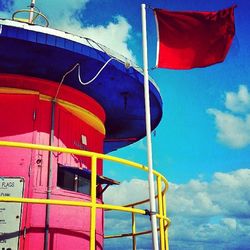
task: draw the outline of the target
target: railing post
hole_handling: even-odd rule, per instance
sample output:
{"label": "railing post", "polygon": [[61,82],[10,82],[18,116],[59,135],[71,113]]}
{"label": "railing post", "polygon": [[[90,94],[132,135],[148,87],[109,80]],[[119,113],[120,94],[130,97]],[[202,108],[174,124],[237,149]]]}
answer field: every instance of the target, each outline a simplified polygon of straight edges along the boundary
{"label": "railing post", "polygon": [[[169,222],[164,221],[165,238],[165,242],[166,250],[169,250],[168,233],[168,227],[167,223]],[[163,197],[163,212],[165,218],[167,215],[167,210],[166,199],[166,195],[164,192]]]}
{"label": "railing post", "polygon": [[161,177],[159,176],[157,176],[157,181],[158,203],[158,209],[160,217],[159,221],[160,227],[160,242],[161,250],[165,250],[165,240],[164,229],[163,212],[163,205],[162,192],[162,188]]}
{"label": "railing post", "polygon": [[[133,250],[136,250],[136,234],[135,236],[136,232],[136,227],[135,214],[136,213],[132,212],[132,234],[133,246]],[[134,206],[131,207],[134,208]]]}
{"label": "railing post", "polygon": [[96,240],[96,176],[97,164],[97,160],[95,156],[92,156],[91,161],[91,204],[92,202],[91,211],[91,217],[90,236],[90,250],[95,250]]}

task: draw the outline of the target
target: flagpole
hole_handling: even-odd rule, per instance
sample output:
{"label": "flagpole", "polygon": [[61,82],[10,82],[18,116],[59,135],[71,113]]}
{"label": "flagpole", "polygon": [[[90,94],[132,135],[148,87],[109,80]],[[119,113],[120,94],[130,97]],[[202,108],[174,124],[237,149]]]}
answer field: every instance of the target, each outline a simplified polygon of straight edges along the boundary
{"label": "flagpole", "polygon": [[146,127],[147,147],[148,173],[149,190],[150,206],[150,213],[152,233],[153,245],[153,249],[155,250],[159,250],[158,239],[157,225],[156,214],[155,191],[154,186],[154,182],[152,158],[152,153],[151,130],[151,126],[150,103],[149,91],[148,68],[148,64],[147,45],[147,41],[146,18],[146,6],[145,4],[141,4],[142,24],[142,38],[143,56],[143,60],[144,82],[144,97],[145,105]]}

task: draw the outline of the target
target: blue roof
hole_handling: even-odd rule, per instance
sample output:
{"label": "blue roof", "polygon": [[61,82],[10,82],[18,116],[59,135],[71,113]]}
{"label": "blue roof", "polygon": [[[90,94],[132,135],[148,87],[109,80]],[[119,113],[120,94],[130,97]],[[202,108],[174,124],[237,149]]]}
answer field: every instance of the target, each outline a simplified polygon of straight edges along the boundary
{"label": "blue roof", "polygon": [[[101,67],[106,63],[110,56],[106,53],[89,45],[84,38],[85,43],[80,41],[80,38],[64,32],[25,24],[20,24],[16,25],[17,22],[6,20],[1,20],[0,49],[0,73],[5,73],[20,74],[60,82],[63,75],[77,63],[81,64],[81,77],[83,81],[87,81],[93,78]],[[104,109],[106,113],[106,136],[104,146],[104,150],[106,153],[128,145],[144,137],[146,133],[145,128],[144,94],[143,81],[143,74],[136,68],[132,67],[126,68],[122,61],[112,60],[94,81],[90,84],[86,86],[81,85],[78,80],[77,71],[73,72],[66,77],[64,83],[65,84],[83,92],[95,99]],[[150,79],[151,124],[153,130],[158,124],[162,116],[162,100],[159,91],[154,82]]]}

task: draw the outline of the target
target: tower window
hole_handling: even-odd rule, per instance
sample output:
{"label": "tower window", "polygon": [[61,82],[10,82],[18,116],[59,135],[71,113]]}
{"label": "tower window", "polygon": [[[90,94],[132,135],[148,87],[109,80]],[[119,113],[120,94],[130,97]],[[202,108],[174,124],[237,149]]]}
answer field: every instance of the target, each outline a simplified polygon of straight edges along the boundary
{"label": "tower window", "polygon": [[62,167],[59,163],[58,169],[57,182],[57,186],[63,189],[67,190],[81,193],[85,194],[90,195],[90,179],[87,178],[83,176],[79,175],[79,173],[81,170],[73,168],[74,167]]}
{"label": "tower window", "polygon": [[[73,167],[65,166],[61,164],[58,164],[57,182],[57,186],[63,189],[76,192],[85,194],[90,195],[91,191],[91,171],[87,169],[81,169]],[[121,183],[119,182],[111,179],[104,176],[101,176],[97,175],[97,180],[96,178],[97,186],[97,196],[98,198],[102,197],[102,193],[111,185],[118,185]],[[104,186],[102,188],[102,185],[106,185]]]}

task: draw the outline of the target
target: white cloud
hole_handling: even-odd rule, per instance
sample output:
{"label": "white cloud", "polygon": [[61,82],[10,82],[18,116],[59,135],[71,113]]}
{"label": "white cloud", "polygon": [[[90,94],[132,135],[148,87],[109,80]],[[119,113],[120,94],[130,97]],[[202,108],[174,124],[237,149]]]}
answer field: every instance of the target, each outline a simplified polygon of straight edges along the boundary
{"label": "white cloud", "polygon": [[225,218],[221,221],[223,221],[225,225],[229,227],[229,229],[236,230],[237,224],[237,223],[236,219],[232,218]]}
{"label": "white cloud", "polygon": [[239,88],[238,93],[230,92],[226,93],[226,99],[225,104],[226,108],[234,112],[240,112],[245,113],[250,111],[250,94],[248,91],[247,87],[244,85],[240,85]]}
{"label": "white cloud", "polygon": [[[131,38],[130,34],[132,30],[131,26],[124,17],[120,16],[113,17],[113,19],[106,26],[102,25],[94,26],[96,25],[87,26],[83,26],[79,18],[79,12],[86,12],[86,17],[87,15],[86,5],[90,0],[64,0],[62,5],[62,0],[44,0],[42,1],[37,1],[36,5],[48,18],[50,22],[50,27],[55,28],[72,33],[76,34],[83,37],[87,37],[92,39],[99,43],[100,43],[115,51],[129,59],[136,61],[136,59],[132,51],[128,47],[128,42]],[[27,5],[24,1],[14,1],[10,11],[12,11],[26,7],[30,3],[31,2],[27,1]],[[8,9],[2,16],[10,18],[11,15]]]}
{"label": "white cloud", "polygon": [[250,170],[248,169],[241,169],[230,174],[222,173],[214,173],[214,180],[211,189],[213,199],[219,206],[223,208],[223,214],[230,216],[234,216],[240,218],[245,218],[250,217]]}
{"label": "white cloud", "polygon": [[[169,231],[170,243],[171,249],[210,249],[234,249],[247,249],[250,238],[249,230],[250,226],[250,169],[241,169],[236,171],[228,173],[215,173],[211,182],[205,182],[201,180],[192,180],[185,184],[179,184],[170,183],[170,187],[167,193],[167,197],[168,215],[172,221]],[[123,182],[118,189],[110,189],[106,197],[106,202],[111,201],[107,196],[112,197],[113,202],[117,199],[119,203],[128,203],[132,200],[140,199],[140,195],[144,196],[147,191],[147,181],[134,179],[129,182],[127,181]],[[125,231],[126,224],[124,221],[128,222],[129,218],[122,217],[118,217],[115,222],[116,228],[120,227]],[[148,221],[142,223],[142,227],[148,226]],[[130,231],[130,224],[127,224],[127,230]],[[111,218],[115,218],[108,216],[107,221]],[[232,243],[231,239],[234,239]]]}
{"label": "white cloud", "polygon": [[117,204],[123,205],[142,200],[147,198],[148,196],[148,184],[146,181],[138,179],[133,179],[130,181],[124,181],[121,185],[117,186],[113,186],[108,189],[105,193],[105,202],[112,204],[116,203]]}
{"label": "white cloud", "polygon": [[[207,216],[207,215],[211,216],[219,213],[220,209],[217,204],[213,202],[210,195],[207,191],[209,187],[209,184],[205,182],[201,182],[200,180],[191,180],[189,183],[181,185],[170,184],[169,194],[169,199],[168,203],[171,204],[170,209],[170,213],[175,214],[181,215],[189,214],[195,216]],[[175,198],[178,197],[178,199]]]}
{"label": "white cloud", "polygon": [[215,116],[215,120],[217,129],[218,129],[217,133],[217,137],[219,141],[231,147],[236,148],[242,148],[250,144],[250,114],[249,114],[244,117],[237,116],[232,114],[215,109],[208,109],[207,112]]}
{"label": "white cloud", "polygon": [[225,107],[229,110],[225,112],[215,109],[211,108],[207,110],[208,114],[214,115],[216,127],[218,131],[217,132],[217,139],[221,142],[233,148],[242,148],[248,146],[250,143],[250,96],[247,87],[244,85],[240,85],[238,93],[230,92],[226,93]]}
{"label": "white cloud", "polygon": [[[90,0],[64,0],[62,5],[62,0],[46,0],[40,1],[41,0],[37,1],[36,2],[35,6],[53,22],[53,27],[58,27],[63,20],[66,19],[68,20],[75,19],[74,14],[77,10],[85,8],[86,4]],[[9,18],[10,18],[13,12],[17,10],[24,9],[29,9],[30,1],[30,0],[23,1],[17,0],[13,1],[10,1],[8,5],[5,6],[6,10],[6,15],[7,13]]]}
{"label": "white cloud", "polygon": [[94,40],[108,47],[109,48],[115,48],[115,51],[119,52],[122,56],[123,55],[132,60],[134,60],[134,56],[132,52],[128,47],[127,42],[131,37],[130,36],[131,27],[130,25],[125,18],[121,16],[114,17],[114,21],[110,22],[107,26],[98,26],[84,27],[82,31],[83,35]]}

